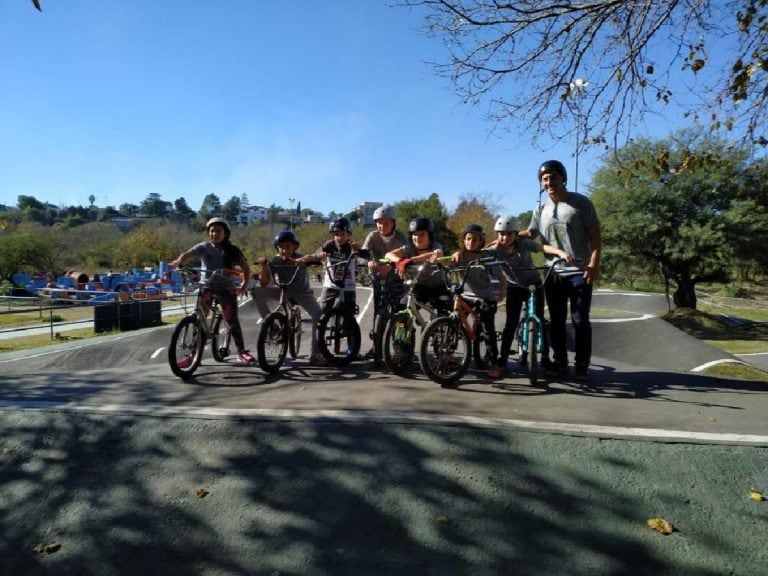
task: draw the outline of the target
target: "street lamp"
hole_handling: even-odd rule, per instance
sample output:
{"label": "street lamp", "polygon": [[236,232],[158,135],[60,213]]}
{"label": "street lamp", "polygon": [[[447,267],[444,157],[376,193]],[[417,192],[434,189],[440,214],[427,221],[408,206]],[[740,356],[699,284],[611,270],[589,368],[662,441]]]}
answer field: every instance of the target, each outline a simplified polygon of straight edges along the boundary
{"label": "street lamp", "polygon": [[289,204],[290,204],[289,221],[289,229],[292,229],[293,211],[293,206],[295,202],[295,198],[288,198]]}
{"label": "street lamp", "polygon": [[578,192],[579,161],[579,157],[581,145],[581,133],[580,129],[581,117],[581,103],[586,89],[589,82],[581,78],[576,78],[569,84],[571,96],[575,102],[576,128],[575,166],[575,179],[574,192]]}

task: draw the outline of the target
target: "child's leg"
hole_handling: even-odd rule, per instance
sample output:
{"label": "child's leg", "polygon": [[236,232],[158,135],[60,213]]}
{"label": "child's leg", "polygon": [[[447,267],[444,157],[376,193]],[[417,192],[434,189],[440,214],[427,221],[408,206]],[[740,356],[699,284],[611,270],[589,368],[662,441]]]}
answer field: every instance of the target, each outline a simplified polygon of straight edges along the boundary
{"label": "child's leg", "polygon": [[217,293],[218,295],[223,317],[229,326],[232,337],[236,345],[238,352],[245,350],[244,337],[239,319],[237,301],[237,296],[230,291]]}
{"label": "child's leg", "polygon": [[490,359],[493,364],[496,364],[498,359],[498,348],[496,339],[495,322],[495,315],[497,310],[497,306],[495,302],[486,302],[487,306],[480,314],[480,321],[482,322],[488,339],[486,343],[487,349],[490,354]]}
{"label": "child's leg", "polygon": [[517,286],[512,286],[508,288],[506,298],[506,312],[505,325],[502,334],[501,348],[498,363],[502,367],[506,366],[507,361],[519,322],[522,307],[528,296],[528,291]]}
{"label": "child's leg", "polygon": [[312,292],[295,295],[293,296],[294,300],[305,310],[312,320],[311,339],[311,354],[314,355],[319,351],[317,339],[317,323],[321,313],[321,309]]}

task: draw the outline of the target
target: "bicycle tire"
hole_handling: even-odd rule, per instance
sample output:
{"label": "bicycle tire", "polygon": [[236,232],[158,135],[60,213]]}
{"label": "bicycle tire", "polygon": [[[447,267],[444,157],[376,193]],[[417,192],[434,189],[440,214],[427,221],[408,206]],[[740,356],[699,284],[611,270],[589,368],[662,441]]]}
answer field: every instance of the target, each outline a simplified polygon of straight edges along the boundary
{"label": "bicycle tire", "polygon": [[374,316],[374,326],[372,332],[372,346],[374,366],[378,369],[386,369],[383,347],[384,346],[387,323],[387,319],[386,314],[381,313]]}
{"label": "bicycle tire", "polygon": [[288,343],[288,322],[286,316],[281,312],[273,312],[266,316],[262,323],[257,342],[257,357],[260,368],[270,374],[274,374],[279,370],[283,363],[287,353]]}
{"label": "bicycle tire", "polygon": [[170,342],[168,353],[168,360],[170,368],[175,375],[183,380],[188,380],[197,369],[201,363],[205,341],[204,334],[196,315],[191,315],[182,319],[175,328]]}
{"label": "bicycle tire", "polygon": [[216,319],[213,326],[211,342],[211,348],[214,359],[218,362],[224,362],[231,352],[231,333],[228,324],[221,315],[217,315]]}
{"label": "bicycle tire", "polygon": [[527,328],[528,332],[528,341],[527,360],[529,380],[532,385],[536,385],[538,382],[537,366],[538,354],[538,325],[535,320],[531,319],[528,324]]}
{"label": "bicycle tire", "polygon": [[421,342],[419,360],[420,365],[425,374],[433,381],[440,384],[444,387],[454,386],[467,371],[471,358],[472,352],[469,338],[465,330],[455,319],[448,317],[439,317],[429,323],[425,329]]}
{"label": "bicycle tire", "polygon": [[302,319],[300,309],[294,308],[293,312],[290,317],[291,322],[290,335],[288,342],[289,346],[289,353],[294,360],[298,357],[300,350],[302,335]]}
{"label": "bicycle tire", "polygon": [[348,328],[345,324],[345,316],[342,310],[332,310],[332,312],[322,315],[318,324],[318,343],[320,351],[328,363],[336,367],[344,367],[357,358],[360,349],[361,337],[360,328],[356,321],[352,320]]}
{"label": "bicycle tire", "polygon": [[412,366],[415,353],[415,328],[413,324],[413,318],[406,312],[398,312],[386,322],[382,346],[384,364],[387,370],[395,374],[400,375],[407,373]]}

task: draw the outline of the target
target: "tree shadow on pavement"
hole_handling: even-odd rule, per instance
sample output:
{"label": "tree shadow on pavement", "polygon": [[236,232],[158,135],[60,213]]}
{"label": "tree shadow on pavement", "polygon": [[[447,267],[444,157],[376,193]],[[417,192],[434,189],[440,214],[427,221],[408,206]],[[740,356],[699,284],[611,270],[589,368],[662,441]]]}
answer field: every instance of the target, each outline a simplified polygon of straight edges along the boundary
{"label": "tree shadow on pavement", "polygon": [[[729,493],[708,504],[705,515],[685,503],[706,497],[689,484],[670,482],[660,473],[679,464],[680,453],[640,442],[636,458],[623,442],[492,429],[326,421],[288,422],[149,418],[3,410],[0,490],[4,496],[0,518],[0,571],[5,574],[311,574],[315,575],[422,574],[716,575],[733,566],[736,573],[758,573],[765,547],[711,523],[708,515],[737,516],[765,526],[766,520]],[[757,481],[760,468],[755,447],[686,447],[689,451],[711,449],[720,469],[696,471],[700,482],[729,475],[742,457],[755,464],[752,470],[740,470],[745,482]],[[661,513],[669,514],[682,531],[666,538],[646,528],[645,519]],[[36,545],[60,544],[54,553],[35,554]]]}

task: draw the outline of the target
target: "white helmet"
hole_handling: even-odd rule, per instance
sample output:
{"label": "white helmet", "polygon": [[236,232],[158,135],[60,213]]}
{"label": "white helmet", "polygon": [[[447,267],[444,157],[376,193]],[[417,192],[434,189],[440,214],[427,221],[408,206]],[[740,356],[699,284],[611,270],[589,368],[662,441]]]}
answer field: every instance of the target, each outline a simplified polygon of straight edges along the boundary
{"label": "white helmet", "polygon": [[513,216],[502,216],[497,219],[494,228],[494,232],[519,232],[520,228],[519,222],[517,218]]}
{"label": "white helmet", "polygon": [[376,208],[373,214],[373,218],[374,222],[380,219],[389,219],[396,220],[396,215],[395,208],[388,204],[384,204]]}

